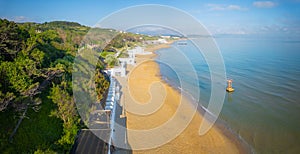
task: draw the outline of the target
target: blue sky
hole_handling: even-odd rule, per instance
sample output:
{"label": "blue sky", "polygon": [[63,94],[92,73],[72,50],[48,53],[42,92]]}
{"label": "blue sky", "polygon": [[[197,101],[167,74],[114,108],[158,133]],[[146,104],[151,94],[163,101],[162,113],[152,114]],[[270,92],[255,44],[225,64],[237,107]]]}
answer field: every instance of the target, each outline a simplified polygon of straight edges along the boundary
{"label": "blue sky", "polygon": [[274,0],[260,1],[238,0],[221,0],[199,1],[181,1],[177,0],[169,1],[165,1],[153,0],[149,1],[135,0],[127,1],[123,0],[117,1],[112,1],[88,0],[84,1],[76,0],[69,1],[65,0],[36,1],[32,0],[20,1],[22,0],[0,0],[0,17],[19,22],[33,21],[34,22],[43,22],[57,20],[75,21],[85,25],[92,26],[96,24],[99,20],[108,15],[123,8],[136,5],[149,4],[159,4],[171,6],[185,11],[193,16],[209,29],[208,30],[214,34],[281,34],[286,36],[291,35],[300,35],[300,0]]}

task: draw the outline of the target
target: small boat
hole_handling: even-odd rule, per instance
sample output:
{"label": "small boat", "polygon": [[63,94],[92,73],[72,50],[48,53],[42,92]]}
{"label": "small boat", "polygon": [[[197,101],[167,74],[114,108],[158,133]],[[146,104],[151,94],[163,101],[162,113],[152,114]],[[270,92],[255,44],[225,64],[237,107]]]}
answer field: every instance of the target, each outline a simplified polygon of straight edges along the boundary
{"label": "small boat", "polygon": [[177,42],[177,45],[187,45],[187,42]]}

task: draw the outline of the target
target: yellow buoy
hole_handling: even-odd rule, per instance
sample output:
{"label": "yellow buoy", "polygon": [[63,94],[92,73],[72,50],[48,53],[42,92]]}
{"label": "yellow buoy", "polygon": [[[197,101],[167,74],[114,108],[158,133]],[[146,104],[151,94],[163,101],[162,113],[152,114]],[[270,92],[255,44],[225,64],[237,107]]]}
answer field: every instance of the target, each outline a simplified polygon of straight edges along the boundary
{"label": "yellow buoy", "polygon": [[232,88],[232,84],[233,80],[232,79],[228,79],[230,80],[227,80],[227,86],[226,91],[228,92],[232,92],[235,90]]}

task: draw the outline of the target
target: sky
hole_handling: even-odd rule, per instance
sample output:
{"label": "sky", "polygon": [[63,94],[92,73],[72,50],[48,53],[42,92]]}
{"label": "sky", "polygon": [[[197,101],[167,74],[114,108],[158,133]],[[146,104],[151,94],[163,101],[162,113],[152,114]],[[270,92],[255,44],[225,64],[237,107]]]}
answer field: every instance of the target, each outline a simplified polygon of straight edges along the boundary
{"label": "sky", "polygon": [[61,20],[72,21],[89,26],[93,26],[99,21],[112,13],[121,9],[137,5],[150,4],[159,4],[174,7],[184,11],[193,16],[198,20],[213,34],[278,34],[278,36],[300,36],[300,0],[268,0],[264,1],[236,0],[218,0],[196,1],[186,0],[188,1],[176,0],[169,1],[155,0],[132,0],[128,1],[124,0],[114,1],[86,0],[51,0],[47,1],[35,0],[0,0],[0,18],[4,18],[18,22],[27,22],[27,21],[40,23]]}

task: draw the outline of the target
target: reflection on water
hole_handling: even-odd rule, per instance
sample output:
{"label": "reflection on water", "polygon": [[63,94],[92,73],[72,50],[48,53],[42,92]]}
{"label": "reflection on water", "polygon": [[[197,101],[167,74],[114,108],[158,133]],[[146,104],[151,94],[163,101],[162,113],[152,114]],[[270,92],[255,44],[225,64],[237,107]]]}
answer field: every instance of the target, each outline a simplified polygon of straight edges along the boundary
{"label": "reflection on water", "polygon": [[233,102],[232,93],[234,92],[228,92],[227,95],[227,102]]}

